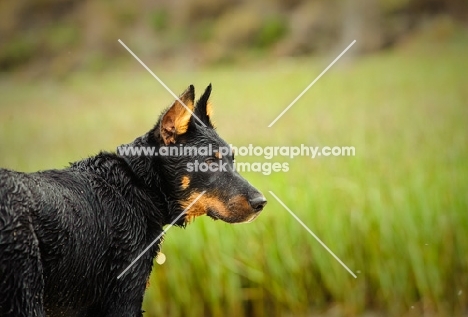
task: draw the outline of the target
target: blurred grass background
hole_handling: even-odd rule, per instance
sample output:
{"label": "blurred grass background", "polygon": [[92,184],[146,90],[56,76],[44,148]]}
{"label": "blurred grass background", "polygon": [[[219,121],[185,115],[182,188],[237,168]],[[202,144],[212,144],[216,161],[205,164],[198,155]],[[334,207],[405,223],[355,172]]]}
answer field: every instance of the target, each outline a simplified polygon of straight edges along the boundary
{"label": "blurred grass background", "polygon": [[[429,9],[420,1],[381,1],[377,11],[367,10],[359,27],[349,30],[334,15],[324,21],[321,1],[270,2],[265,16],[243,2],[184,1],[175,9],[168,4],[157,6],[140,1],[134,8],[122,2],[62,2],[61,11],[54,0],[33,2],[35,7],[24,2],[0,2],[3,8],[15,7],[16,12],[46,12],[27,23],[11,22],[7,32],[5,18],[0,25],[0,166],[26,171],[61,167],[102,150],[111,150],[146,132],[173,98],[116,41],[120,37],[177,95],[193,82],[199,94],[212,81],[215,121],[221,136],[234,145],[266,145],[355,146],[356,157],[274,159],[289,162],[289,173],[243,173],[247,179],[266,194],[270,204],[256,221],[246,225],[231,225],[201,217],[185,229],[170,229],[161,250],[168,258],[163,265],[155,264],[144,306],[148,316],[462,316],[468,315],[468,78],[468,33],[464,19],[464,2],[432,1]],[[349,43],[348,38],[355,35],[358,44],[311,88],[271,129],[266,127]],[[359,276],[355,280],[267,193],[271,190]],[[293,31],[298,20],[315,25],[300,36]],[[333,2],[343,12],[356,12],[348,3]],[[379,28],[367,30],[377,14]],[[41,17],[56,17],[44,26]],[[256,28],[238,22],[260,23]],[[40,57],[27,54],[31,50]]]}

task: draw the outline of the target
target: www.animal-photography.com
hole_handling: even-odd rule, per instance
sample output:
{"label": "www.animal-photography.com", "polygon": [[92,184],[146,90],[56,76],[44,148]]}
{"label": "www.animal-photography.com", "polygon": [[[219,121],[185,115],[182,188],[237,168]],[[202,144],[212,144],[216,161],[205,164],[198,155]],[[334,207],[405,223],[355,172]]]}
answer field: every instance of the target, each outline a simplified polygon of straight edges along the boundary
{"label": "www.animal-photography.com", "polygon": [[46,1],[4,1],[0,6],[0,317],[12,317],[227,316],[238,317],[405,317],[468,316],[468,106],[468,4],[462,0],[331,0],[259,0],[103,1],[50,0]]}

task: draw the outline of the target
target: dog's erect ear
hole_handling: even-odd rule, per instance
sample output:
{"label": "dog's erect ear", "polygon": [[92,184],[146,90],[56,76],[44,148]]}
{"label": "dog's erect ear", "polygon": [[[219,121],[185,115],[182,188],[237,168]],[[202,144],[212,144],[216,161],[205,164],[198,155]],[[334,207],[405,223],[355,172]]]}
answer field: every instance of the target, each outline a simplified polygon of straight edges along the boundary
{"label": "dog's erect ear", "polygon": [[212,106],[209,100],[210,94],[211,94],[212,86],[210,83],[201,97],[197,102],[194,114],[206,125],[210,127],[214,127],[210,119],[210,117],[212,114]]}
{"label": "dog's erect ear", "polygon": [[163,115],[161,119],[160,128],[160,135],[165,145],[176,142],[177,136],[183,134],[187,131],[191,116],[194,109],[194,101],[195,95],[194,86],[190,85],[184,93],[173,104]]}

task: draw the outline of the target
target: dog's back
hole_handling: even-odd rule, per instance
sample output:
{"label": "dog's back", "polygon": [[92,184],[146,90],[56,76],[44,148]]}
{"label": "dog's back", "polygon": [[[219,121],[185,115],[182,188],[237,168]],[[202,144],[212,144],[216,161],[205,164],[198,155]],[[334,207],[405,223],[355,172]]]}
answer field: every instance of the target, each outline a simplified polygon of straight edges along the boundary
{"label": "dog's back", "polygon": [[[40,316],[44,315],[42,302],[43,286],[42,263],[40,258],[39,242],[33,228],[31,216],[29,211],[38,207],[32,198],[32,194],[28,186],[30,182],[26,174],[0,169],[0,255],[0,277],[1,285],[0,316],[8,316],[12,313],[21,311],[30,316]],[[31,298],[28,294],[38,294],[37,298]]]}
{"label": "dog's back", "polygon": [[[69,316],[83,316],[104,315],[102,301],[110,296],[106,292],[110,285],[117,283],[115,276],[123,269],[118,263],[128,263],[130,259],[127,253],[111,252],[129,246],[132,256],[141,251],[145,243],[149,243],[163,228],[154,228],[149,236],[140,231],[148,228],[143,219],[144,210],[137,203],[132,206],[122,192],[124,184],[130,182],[123,171],[117,171],[121,162],[111,154],[101,154],[96,157],[79,162],[64,170],[52,170],[29,174],[0,169],[0,280],[2,284],[0,290],[0,316],[15,316],[8,313],[21,311],[24,316],[64,315]],[[120,175],[121,184],[113,184],[110,170]],[[146,200],[147,209],[155,208],[150,201]],[[42,311],[43,301],[47,303],[46,312]],[[152,266],[146,260],[139,265]],[[154,256],[155,248],[147,256]],[[90,287],[90,281],[99,287]],[[138,281],[143,287],[145,281]],[[136,217],[139,210],[141,219]],[[104,305],[112,306],[112,302]]]}

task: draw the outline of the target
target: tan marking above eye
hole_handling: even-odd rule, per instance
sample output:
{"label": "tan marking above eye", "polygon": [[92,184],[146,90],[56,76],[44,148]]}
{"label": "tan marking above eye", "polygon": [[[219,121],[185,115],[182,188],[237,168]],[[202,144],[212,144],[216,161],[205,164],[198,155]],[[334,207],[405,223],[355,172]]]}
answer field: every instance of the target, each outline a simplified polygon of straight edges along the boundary
{"label": "tan marking above eye", "polygon": [[185,190],[186,189],[189,187],[190,182],[190,178],[187,176],[183,176],[182,179],[181,184],[181,188]]}
{"label": "tan marking above eye", "polygon": [[217,159],[221,159],[221,153],[219,152],[215,152],[214,155]]}

